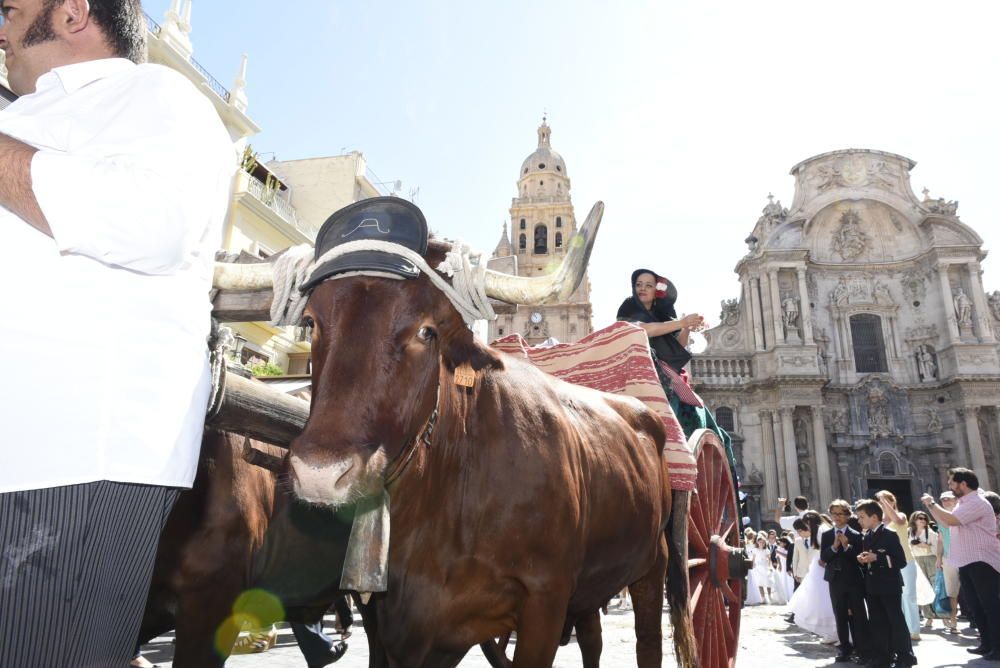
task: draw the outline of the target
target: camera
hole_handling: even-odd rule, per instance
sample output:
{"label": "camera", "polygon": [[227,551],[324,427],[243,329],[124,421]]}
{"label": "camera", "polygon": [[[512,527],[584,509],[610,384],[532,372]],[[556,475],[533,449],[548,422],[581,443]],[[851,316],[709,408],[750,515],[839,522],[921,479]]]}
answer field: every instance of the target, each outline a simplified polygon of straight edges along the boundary
{"label": "camera", "polygon": [[917,545],[921,543],[921,542],[919,538],[914,538],[910,540],[910,544],[913,545]]}

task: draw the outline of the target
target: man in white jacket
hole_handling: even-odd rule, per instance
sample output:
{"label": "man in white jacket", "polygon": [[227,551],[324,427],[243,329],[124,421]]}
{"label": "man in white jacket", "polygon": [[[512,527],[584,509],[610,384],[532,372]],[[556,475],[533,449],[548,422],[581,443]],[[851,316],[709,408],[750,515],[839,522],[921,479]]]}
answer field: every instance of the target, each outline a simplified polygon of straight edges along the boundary
{"label": "man in white jacket", "polygon": [[20,98],[0,113],[0,240],[10,252],[0,267],[6,313],[0,335],[9,373],[19,381],[0,405],[0,421],[4,426],[4,464],[0,472],[0,666],[125,666],[133,654],[160,531],[179,491],[193,484],[210,381],[206,349],[211,307],[208,299],[214,251],[218,248],[236,157],[232,142],[210,101],[181,75],[167,68],[144,63],[146,27],[139,0],[3,0],[0,38],[11,88]]}

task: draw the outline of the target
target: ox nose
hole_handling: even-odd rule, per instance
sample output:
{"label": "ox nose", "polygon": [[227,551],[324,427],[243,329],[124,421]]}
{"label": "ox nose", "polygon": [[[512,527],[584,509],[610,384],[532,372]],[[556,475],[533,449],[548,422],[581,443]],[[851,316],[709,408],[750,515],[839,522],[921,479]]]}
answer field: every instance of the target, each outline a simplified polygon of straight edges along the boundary
{"label": "ox nose", "polygon": [[350,502],[355,498],[358,474],[363,468],[357,455],[316,465],[309,462],[298,455],[294,454],[289,459],[294,492],[301,499],[310,503],[334,506],[342,505]]}

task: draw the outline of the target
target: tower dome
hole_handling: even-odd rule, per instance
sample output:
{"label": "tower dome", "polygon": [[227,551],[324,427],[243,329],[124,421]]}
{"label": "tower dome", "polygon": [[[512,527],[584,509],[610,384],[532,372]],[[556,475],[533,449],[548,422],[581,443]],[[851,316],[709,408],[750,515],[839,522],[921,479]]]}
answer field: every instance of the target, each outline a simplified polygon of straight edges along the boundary
{"label": "tower dome", "polygon": [[538,147],[522,163],[518,181],[520,196],[549,196],[564,197],[568,195],[569,187],[569,180],[565,163],[561,155],[552,149],[550,144],[551,130],[547,123],[547,119],[543,117],[542,123],[538,128]]}

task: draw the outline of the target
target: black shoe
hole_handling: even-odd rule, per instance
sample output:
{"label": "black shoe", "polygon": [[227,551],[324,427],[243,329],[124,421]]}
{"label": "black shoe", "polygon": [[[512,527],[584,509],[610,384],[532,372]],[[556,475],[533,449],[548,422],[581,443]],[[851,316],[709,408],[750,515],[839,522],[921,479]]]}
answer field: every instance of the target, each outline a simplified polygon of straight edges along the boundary
{"label": "black shoe", "polygon": [[967,652],[978,655],[986,655],[992,652],[991,648],[985,648],[981,646],[973,648],[967,648]]}
{"label": "black shoe", "polygon": [[346,642],[337,642],[328,651],[326,655],[318,662],[308,664],[309,668],[323,668],[341,659],[346,653],[348,647]]}
{"label": "black shoe", "polygon": [[788,623],[794,623],[794,617],[795,617],[794,613],[793,613],[784,617],[785,621]]}
{"label": "black shoe", "polygon": [[841,650],[836,656],[834,660],[836,662],[850,662],[852,659],[852,655],[850,651],[845,652]]}

